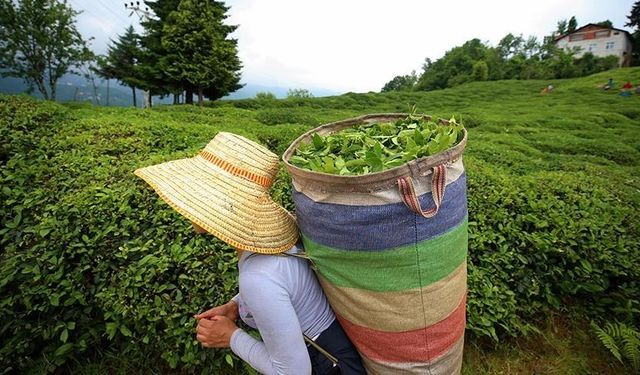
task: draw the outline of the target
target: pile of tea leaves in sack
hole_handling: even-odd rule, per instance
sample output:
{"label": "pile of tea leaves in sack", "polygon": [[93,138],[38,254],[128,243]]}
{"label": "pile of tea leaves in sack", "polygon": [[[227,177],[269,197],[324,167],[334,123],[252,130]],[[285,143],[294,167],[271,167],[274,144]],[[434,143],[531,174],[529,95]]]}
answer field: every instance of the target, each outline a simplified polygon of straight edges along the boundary
{"label": "pile of tea leaves in sack", "polygon": [[342,175],[360,175],[377,172],[397,167],[415,159],[439,153],[453,146],[462,140],[464,136],[463,125],[456,122],[455,118],[451,118],[447,124],[439,124],[422,116],[410,115],[406,118],[393,122],[384,122],[360,125],[323,136],[316,133],[312,137],[311,142],[301,144],[289,161],[297,167],[317,172]]}

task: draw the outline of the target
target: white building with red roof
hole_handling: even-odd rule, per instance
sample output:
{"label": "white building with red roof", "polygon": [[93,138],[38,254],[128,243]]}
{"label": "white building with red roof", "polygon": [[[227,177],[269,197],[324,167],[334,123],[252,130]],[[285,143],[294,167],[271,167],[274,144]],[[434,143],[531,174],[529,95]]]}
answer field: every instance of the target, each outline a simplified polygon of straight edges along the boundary
{"label": "white building with red roof", "polygon": [[570,33],[560,36],[555,39],[556,46],[559,48],[573,50],[577,51],[576,57],[580,57],[587,52],[591,52],[594,56],[603,57],[614,55],[619,57],[619,66],[629,66],[631,61],[632,46],[633,40],[631,35],[627,31],[595,24],[587,24]]}

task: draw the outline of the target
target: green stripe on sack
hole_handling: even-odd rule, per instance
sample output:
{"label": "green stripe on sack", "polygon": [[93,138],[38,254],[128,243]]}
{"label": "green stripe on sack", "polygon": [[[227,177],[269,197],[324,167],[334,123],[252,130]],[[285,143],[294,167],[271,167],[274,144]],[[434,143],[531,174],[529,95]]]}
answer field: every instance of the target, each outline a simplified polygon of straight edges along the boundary
{"label": "green stripe on sack", "polygon": [[468,246],[467,217],[459,225],[437,237],[413,244],[381,251],[358,251],[337,249],[315,243],[305,236],[302,237],[306,251],[322,276],[337,287],[344,287],[357,288],[374,291],[401,291],[409,289],[424,287],[445,277],[455,270],[465,260]]}

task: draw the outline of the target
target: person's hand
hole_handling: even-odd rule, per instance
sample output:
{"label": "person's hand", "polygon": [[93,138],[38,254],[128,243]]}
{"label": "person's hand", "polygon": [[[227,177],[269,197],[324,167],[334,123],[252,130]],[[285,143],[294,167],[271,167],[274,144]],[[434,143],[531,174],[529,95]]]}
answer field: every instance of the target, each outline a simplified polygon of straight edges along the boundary
{"label": "person's hand", "polygon": [[235,330],[239,329],[233,321],[224,316],[215,316],[209,319],[199,319],[196,331],[196,338],[204,347],[211,348],[223,348],[230,347],[231,336]]}
{"label": "person's hand", "polygon": [[237,320],[239,315],[238,306],[235,301],[231,300],[225,304],[220,306],[215,307],[194,316],[194,318],[198,320],[205,319],[210,319],[216,316],[224,316],[233,321]]}

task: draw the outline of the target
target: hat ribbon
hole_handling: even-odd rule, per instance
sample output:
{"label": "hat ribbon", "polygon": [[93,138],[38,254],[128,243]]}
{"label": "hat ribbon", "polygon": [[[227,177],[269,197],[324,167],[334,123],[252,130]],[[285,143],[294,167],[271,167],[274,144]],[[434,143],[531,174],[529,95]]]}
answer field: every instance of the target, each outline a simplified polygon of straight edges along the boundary
{"label": "hat ribbon", "polygon": [[261,176],[241,168],[239,168],[224,160],[209,152],[205,150],[201,150],[200,154],[203,158],[210,162],[235,176],[240,177],[265,187],[267,188],[271,186],[272,182],[272,179],[264,176]]}

